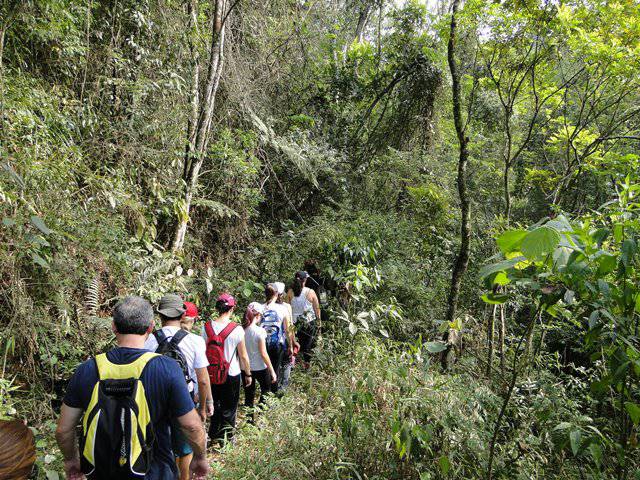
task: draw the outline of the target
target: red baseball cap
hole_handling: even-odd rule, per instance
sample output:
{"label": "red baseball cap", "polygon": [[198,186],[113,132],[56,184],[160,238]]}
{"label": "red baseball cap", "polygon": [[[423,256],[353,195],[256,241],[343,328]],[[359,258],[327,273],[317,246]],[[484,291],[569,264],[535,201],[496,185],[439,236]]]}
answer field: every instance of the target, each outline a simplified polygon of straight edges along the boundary
{"label": "red baseball cap", "polygon": [[185,312],[185,316],[188,317],[192,317],[197,318],[198,316],[198,309],[196,305],[194,303],[190,302],[184,302],[184,306],[186,310]]}
{"label": "red baseball cap", "polygon": [[223,301],[227,306],[235,307],[237,305],[236,300],[231,294],[227,293],[221,293],[217,299],[217,302]]}

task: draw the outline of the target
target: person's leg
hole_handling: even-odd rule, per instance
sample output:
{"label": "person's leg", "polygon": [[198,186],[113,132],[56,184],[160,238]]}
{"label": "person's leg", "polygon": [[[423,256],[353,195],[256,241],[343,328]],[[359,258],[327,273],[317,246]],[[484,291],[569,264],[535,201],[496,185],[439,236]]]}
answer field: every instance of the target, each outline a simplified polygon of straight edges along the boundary
{"label": "person's leg", "polygon": [[306,324],[300,328],[299,332],[300,354],[305,365],[307,369],[310,356],[309,352],[311,347],[311,338],[309,330],[309,326]]}
{"label": "person's leg", "polygon": [[266,395],[270,390],[271,378],[268,369],[265,369],[257,371],[252,371],[253,379],[258,382],[260,386],[260,396],[259,403],[263,405],[266,399]]}
{"label": "person's leg", "polygon": [[244,390],[245,400],[245,406],[251,408],[254,406],[254,402],[256,390],[255,374],[252,370],[253,381],[249,387],[244,386],[244,372],[242,372],[242,382]]}
{"label": "person's leg", "polygon": [[179,480],[190,480],[191,477],[190,472],[190,465],[193,455],[194,454],[190,454],[185,456],[180,457],[176,457],[176,462],[179,472]]}
{"label": "person's leg", "polygon": [[222,435],[224,439],[229,440],[233,438],[236,422],[237,410],[239,399],[241,379],[241,375],[237,375],[235,376],[228,376],[224,386],[224,392],[221,403],[222,427]]}
{"label": "person's leg", "polygon": [[176,458],[176,462],[179,472],[179,476],[180,480],[190,480],[190,473],[189,468],[193,455],[193,451],[188,442],[178,422],[175,420],[171,422],[171,439],[173,452]]}
{"label": "person's leg", "polygon": [[211,386],[212,397],[214,404],[214,413],[210,419],[209,436],[212,442],[219,441],[222,439],[222,397],[224,385],[212,385]]}
{"label": "person's leg", "polygon": [[313,351],[315,347],[316,343],[317,333],[317,326],[316,322],[312,322],[307,326],[308,344],[307,352],[305,355],[305,362],[309,363],[313,356]]}
{"label": "person's leg", "polygon": [[[276,348],[278,349],[273,349],[268,352],[273,368],[277,375],[280,379],[281,372],[281,368],[282,356],[283,348]],[[273,394],[277,393],[278,389],[278,381],[269,385],[269,389]]]}
{"label": "person's leg", "polygon": [[244,386],[245,384],[245,375],[243,371],[241,374],[242,385],[244,390],[245,402],[244,404],[247,409],[247,413],[248,421],[252,424],[255,420],[255,414],[254,405],[256,390],[256,372],[252,371],[252,375],[253,381],[249,387]]}
{"label": "person's leg", "polygon": [[290,382],[290,378],[292,367],[292,363],[290,357],[288,357],[288,353],[285,353],[283,372],[281,381],[279,387],[282,391],[286,391],[288,387]]}

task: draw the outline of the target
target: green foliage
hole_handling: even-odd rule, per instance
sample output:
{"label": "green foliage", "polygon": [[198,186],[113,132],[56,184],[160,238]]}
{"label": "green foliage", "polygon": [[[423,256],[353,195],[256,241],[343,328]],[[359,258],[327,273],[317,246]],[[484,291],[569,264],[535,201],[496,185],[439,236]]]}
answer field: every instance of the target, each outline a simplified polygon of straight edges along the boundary
{"label": "green foliage", "polygon": [[[599,459],[601,449],[611,448],[617,456],[620,468],[628,468],[637,446],[633,440],[637,423],[637,405],[640,401],[638,382],[640,375],[640,351],[637,344],[639,315],[637,265],[640,258],[636,243],[638,235],[637,203],[636,198],[640,188],[628,179],[619,185],[619,197],[596,213],[571,221],[563,216],[547,221],[526,234],[521,230],[511,230],[504,233],[497,239],[503,255],[512,256],[523,252],[528,259],[517,263],[511,261],[495,264],[484,271],[484,275],[506,274],[511,284],[523,292],[543,308],[547,315],[578,335],[583,344],[579,348],[588,355],[589,363],[598,369],[598,377],[591,382],[591,390],[595,397],[595,402],[606,405],[620,420],[620,426],[600,435],[596,440],[605,444],[593,447],[592,451]],[[580,432],[576,430],[570,433],[570,446],[574,457],[580,450]]]}
{"label": "green foliage", "polygon": [[[638,293],[637,142],[639,127],[639,6],[633,2],[465,2],[459,18],[458,57],[470,144],[468,173],[473,225],[469,273],[463,281],[456,322],[443,322],[452,267],[459,240],[455,159],[458,139],[452,123],[445,54],[450,16],[423,1],[240,2],[230,14],[221,83],[213,114],[212,134],[189,211],[184,196],[185,150],[192,104],[194,55],[208,56],[208,30],[191,28],[184,2],[29,0],[0,6],[0,28],[4,34],[0,62],[0,416],[26,416],[37,431],[40,466],[51,479],[61,471],[61,457],[54,447],[52,422],[67,378],[81,360],[112,345],[109,314],[118,297],[135,292],[153,301],[172,290],[199,304],[206,319],[218,291],[235,292],[242,305],[261,297],[264,281],[290,280],[308,259],[314,259],[334,289],[319,361],[309,376],[296,373],[294,394],[272,404],[273,419],[262,418],[258,429],[244,425],[239,447],[225,454],[222,478],[476,478],[484,475],[493,436],[496,478],[629,478],[637,467],[639,408]],[[439,338],[450,327],[460,335],[460,361],[450,376],[438,374],[431,365],[447,347]],[[176,219],[189,221],[182,255],[167,252]],[[201,26],[211,23],[211,5],[200,1],[196,14]],[[495,430],[499,408],[507,396],[504,418]],[[512,374],[516,380],[510,398],[506,394]]]}

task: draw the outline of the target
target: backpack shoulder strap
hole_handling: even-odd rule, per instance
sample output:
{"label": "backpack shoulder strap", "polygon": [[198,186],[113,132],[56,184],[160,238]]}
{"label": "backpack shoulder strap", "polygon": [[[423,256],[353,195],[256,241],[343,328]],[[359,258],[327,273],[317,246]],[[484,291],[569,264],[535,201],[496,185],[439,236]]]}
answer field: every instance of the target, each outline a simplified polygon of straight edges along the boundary
{"label": "backpack shoulder strap", "polygon": [[176,332],[176,334],[172,337],[171,341],[171,345],[176,346],[188,335],[188,332],[182,329],[181,329]]}
{"label": "backpack shoulder strap", "polygon": [[100,380],[109,379],[125,379],[134,378],[139,379],[146,365],[155,357],[161,356],[159,354],[151,352],[145,352],[132,362],[128,364],[118,365],[109,361],[106,354],[101,354],[95,357],[98,374]]}
{"label": "backpack shoulder strap", "polygon": [[153,334],[159,346],[166,341],[167,338],[166,335],[162,329],[161,329],[154,331]]}
{"label": "backpack shoulder strap", "polygon": [[234,322],[230,322],[221,332],[219,335],[221,338],[223,343],[236,327],[240,326]]}
{"label": "backpack shoulder strap", "polygon": [[207,320],[209,321],[206,321],[204,326],[206,335],[207,337],[207,344],[211,342],[214,338],[216,336],[211,324],[211,321]]}

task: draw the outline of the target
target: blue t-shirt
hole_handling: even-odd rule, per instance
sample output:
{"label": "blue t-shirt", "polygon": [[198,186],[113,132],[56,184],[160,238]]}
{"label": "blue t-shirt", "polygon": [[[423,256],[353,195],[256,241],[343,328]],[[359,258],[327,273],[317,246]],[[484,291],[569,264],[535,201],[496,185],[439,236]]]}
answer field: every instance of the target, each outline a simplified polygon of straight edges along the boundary
{"label": "blue t-shirt", "polygon": [[[153,452],[153,463],[144,479],[157,480],[173,480],[179,478],[173,453],[171,449],[170,424],[171,419],[185,415],[195,407],[189,393],[183,372],[176,361],[164,356],[160,356],[150,360],[144,369],[140,379],[144,385],[156,439]],[[81,364],[76,370],[70,381],[63,401],[68,407],[87,409],[94,386],[98,381],[98,370],[93,358]],[[147,350],[131,348],[122,348],[118,347],[106,353],[108,360],[115,364],[127,364],[134,361]]]}

